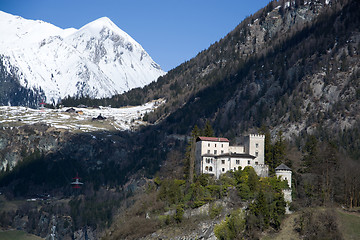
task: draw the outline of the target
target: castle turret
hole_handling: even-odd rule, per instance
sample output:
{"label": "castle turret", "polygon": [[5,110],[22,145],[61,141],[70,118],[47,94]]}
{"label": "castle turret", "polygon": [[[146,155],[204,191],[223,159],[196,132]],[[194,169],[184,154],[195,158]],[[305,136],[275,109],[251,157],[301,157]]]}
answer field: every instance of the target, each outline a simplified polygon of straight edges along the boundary
{"label": "castle turret", "polygon": [[291,188],[291,184],[292,184],[291,180],[292,174],[292,170],[284,164],[282,164],[275,168],[275,172],[276,176],[281,178],[281,180],[286,180],[288,183],[289,188]]}
{"label": "castle turret", "polygon": [[286,180],[288,184],[289,189],[283,189],[282,191],[284,195],[284,199],[287,204],[286,205],[286,214],[290,214],[289,205],[292,201],[292,191],[291,186],[292,182],[291,180],[292,174],[292,170],[284,164],[282,164],[275,168],[275,173],[278,178],[280,177],[281,180]]}

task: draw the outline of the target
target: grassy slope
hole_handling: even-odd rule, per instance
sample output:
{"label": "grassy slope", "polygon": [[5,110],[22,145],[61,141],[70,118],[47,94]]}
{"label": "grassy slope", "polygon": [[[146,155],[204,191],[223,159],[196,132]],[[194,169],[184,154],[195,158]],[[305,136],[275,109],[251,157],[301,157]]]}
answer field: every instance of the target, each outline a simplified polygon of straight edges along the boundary
{"label": "grassy slope", "polygon": [[294,227],[295,223],[295,219],[300,215],[298,213],[294,213],[290,215],[286,215],[286,216],[281,225],[281,230],[277,233],[275,233],[269,234],[260,239],[265,240],[296,240],[300,239],[300,238],[299,234],[295,232]]}
{"label": "grassy slope", "polygon": [[0,239],[3,240],[38,240],[43,239],[39,237],[34,235],[28,234],[22,231],[12,230],[8,230],[10,231],[0,231]]}
{"label": "grassy slope", "polygon": [[[349,240],[355,240],[360,239],[360,214],[353,212],[346,212],[338,208],[336,212],[337,213],[337,217],[340,230],[344,239]],[[281,230],[277,233],[273,233],[267,234],[261,239],[266,240],[294,240],[301,239],[300,235],[294,230],[295,220],[299,215],[298,213],[294,213],[286,216],[282,223]]]}
{"label": "grassy slope", "polygon": [[350,240],[354,239],[360,239],[360,214],[358,213],[354,213],[342,211],[343,210],[338,209],[337,213],[339,222],[340,231],[342,232],[344,239]]}

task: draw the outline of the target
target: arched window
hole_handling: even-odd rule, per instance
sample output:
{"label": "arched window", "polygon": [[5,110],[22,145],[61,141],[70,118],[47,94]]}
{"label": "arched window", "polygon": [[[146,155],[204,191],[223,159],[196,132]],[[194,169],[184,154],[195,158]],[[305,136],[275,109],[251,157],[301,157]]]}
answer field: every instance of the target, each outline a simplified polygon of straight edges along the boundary
{"label": "arched window", "polygon": [[212,171],[212,167],[210,165],[209,170],[211,173]]}
{"label": "arched window", "polygon": [[206,165],[205,170],[208,171],[209,169],[208,165],[207,167]]}

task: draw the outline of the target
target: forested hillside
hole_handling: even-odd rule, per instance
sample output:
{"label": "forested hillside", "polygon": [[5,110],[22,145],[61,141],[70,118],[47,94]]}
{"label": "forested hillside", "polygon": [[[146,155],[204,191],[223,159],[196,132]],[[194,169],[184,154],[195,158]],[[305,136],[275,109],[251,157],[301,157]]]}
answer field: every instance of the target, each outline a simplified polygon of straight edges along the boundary
{"label": "forested hillside", "polygon": [[[189,237],[205,236],[216,228],[220,239],[230,239],[234,237],[260,238],[265,231],[279,231],[284,217],[284,205],[280,183],[273,176],[274,168],[283,162],[293,170],[293,203],[290,209],[299,213],[295,229],[297,236],[310,240],[314,236],[322,236],[326,239],[342,239],[334,214],[319,210],[310,218],[309,208],[342,206],[351,209],[360,206],[360,184],[358,176],[360,169],[360,80],[359,58],[360,50],[360,2],[356,0],[318,1],[297,1],[290,2],[282,0],[271,2],[264,8],[247,18],[225,37],[149,85],[109,99],[64,99],[63,104],[73,106],[78,104],[119,106],[140,104],[154,99],[163,98],[167,101],[153,113],[149,113],[146,118],[152,125],[143,128],[136,132],[116,132],[86,133],[79,135],[66,135],[66,141],[50,153],[24,152],[24,159],[28,160],[11,171],[0,174],[0,182],[5,194],[13,198],[27,196],[33,191],[41,189],[72,199],[67,203],[55,202],[49,207],[20,209],[21,215],[32,214],[29,219],[36,219],[37,215],[56,214],[57,218],[71,216],[67,224],[61,221],[64,236],[86,226],[103,234],[106,239],[137,239],[141,237],[148,239],[182,236],[184,229],[190,230]],[[193,167],[189,159],[192,149],[191,141],[194,137],[194,129],[202,129],[212,127],[214,131],[197,131],[198,134],[228,137],[233,144],[242,136],[255,131],[265,134],[265,161],[270,167],[270,178],[260,179],[247,168],[225,175],[219,181],[204,175],[194,176],[189,172]],[[76,168],[87,183],[77,196],[69,190],[68,181],[75,173]],[[190,215],[199,207],[208,206],[208,218],[183,218],[184,214]],[[7,226],[14,223],[18,213],[13,211],[0,223]],[[30,133],[48,137],[49,131],[35,130]],[[39,235],[43,229],[37,226],[31,231]],[[207,225],[202,230],[194,229],[197,224]],[[40,175],[36,169],[50,173]],[[216,204],[231,205],[223,209]],[[63,176],[57,180],[51,178],[55,175]],[[140,225],[145,227],[138,231],[133,231]],[[153,236],[154,229],[160,230]],[[225,220],[220,224],[221,215]],[[322,225],[321,229],[311,228]]]}
{"label": "forested hillside", "polygon": [[[197,55],[196,57],[172,70],[166,75],[142,89],[137,89],[111,99],[104,99],[102,103],[121,104],[131,104],[161,97],[166,99],[166,104],[147,117],[149,121],[158,123],[155,128],[165,136],[173,134],[189,134],[194,125],[204,126],[206,121],[210,121],[217,136],[225,136],[232,140],[248,132],[258,132],[260,128],[267,129],[269,142],[274,141],[281,131],[283,139],[293,147],[289,153],[302,162],[293,165],[300,172],[311,175],[303,184],[308,184],[317,189],[315,200],[319,197],[323,191],[328,191],[327,200],[337,194],[343,199],[340,201],[358,205],[360,200],[355,196],[358,191],[355,181],[345,180],[343,172],[351,172],[350,176],[354,177],[353,169],[357,169],[358,160],[360,156],[360,118],[358,110],[360,103],[360,71],[359,67],[360,41],[360,2],[352,0],[339,0],[337,1],[296,1],[291,3],[284,1],[273,1],[253,15],[247,18],[225,37]],[[275,157],[276,163],[269,163],[274,167],[287,159]],[[152,158],[143,158],[143,164],[153,165]],[[302,185],[300,195],[305,196],[308,190]],[[334,190],[336,184],[344,186],[336,190],[342,194]],[[315,176],[319,177],[317,182],[310,179]],[[354,187],[351,191],[345,190],[350,185]],[[326,190],[319,186],[326,183]],[[329,174],[333,170],[332,178],[330,182]],[[152,132],[151,127],[144,132]],[[345,182],[351,183],[347,187]]]}
{"label": "forested hillside", "polygon": [[[247,18],[225,37],[212,45],[189,61],[184,63],[149,85],[141,89],[136,89],[111,99],[105,99],[93,105],[103,104],[115,106],[136,104],[163,97],[168,102],[147,118],[151,123],[165,118],[163,125],[169,133],[186,134],[196,124],[202,125],[207,120],[211,120],[218,135],[234,137],[246,131],[266,125],[275,131],[282,129],[287,138],[307,133],[315,133],[319,126],[337,134],[337,140],[344,146],[347,139],[352,137],[350,127],[358,129],[357,112],[359,101],[359,81],[360,71],[358,67],[360,46],[358,2],[345,0],[337,1],[296,1],[288,4],[284,1],[274,1],[253,15]],[[80,102],[92,104],[91,99],[69,99],[63,103]],[[356,146],[347,146],[348,150],[357,157]]]}

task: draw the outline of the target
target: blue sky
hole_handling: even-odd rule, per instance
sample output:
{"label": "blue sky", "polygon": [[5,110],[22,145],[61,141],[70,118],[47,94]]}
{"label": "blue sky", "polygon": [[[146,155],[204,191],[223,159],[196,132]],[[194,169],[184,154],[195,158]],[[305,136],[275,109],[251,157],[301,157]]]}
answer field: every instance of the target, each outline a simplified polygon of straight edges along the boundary
{"label": "blue sky", "polygon": [[268,4],[270,0],[189,0],[74,0],[0,0],[0,10],[29,19],[43,20],[62,28],[67,28],[71,27],[78,28],[96,19],[104,16],[108,17],[119,27],[135,39],[166,72],[195,56],[199,52],[207,48],[213,43],[219,40],[236,27],[245,17],[251,15]]}

